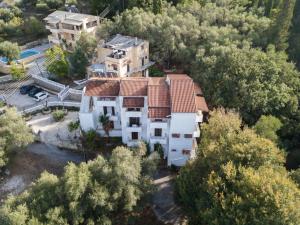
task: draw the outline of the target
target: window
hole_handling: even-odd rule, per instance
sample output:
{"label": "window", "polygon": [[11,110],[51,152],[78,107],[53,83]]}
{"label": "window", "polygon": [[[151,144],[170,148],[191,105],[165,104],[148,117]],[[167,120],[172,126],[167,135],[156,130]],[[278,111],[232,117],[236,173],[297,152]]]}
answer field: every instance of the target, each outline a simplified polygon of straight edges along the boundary
{"label": "window", "polygon": [[74,42],[75,39],[75,35],[73,34],[71,34],[71,37]]}
{"label": "window", "polygon": [[162,122],[164,120],[160,119],[154,119],[154,122]]}
{"label": "window", "polygon": [[172,137],[175,138],[180,138],[180,134],[176,133],[172,133]]}
{"label": "window", "polygon": [[175,149],[170,150],[173,152],[174,152],[178,151]]}
{"label": "window", "polygon": [[108,111],[107,112],[107,107],[105,105],[103,108],[104,115],[106,115]]}
{"label": "window", "polygon": [[130,66],[131,65],[127,64],[127,72],[130,72]]}
{"label": "window", "polygon": [[112,107],[112,115],[115,116],[115,109],[116,108]]}
{"label": "window", "polygon": [[192,138],[194,136],[191,134],[184,134],[184,138]]}
{"label": "window", "polygon": [[182,151],[183,156],[184,155],[190,155],[190,152],[192,151],[184,149]]}
{"label": "window", "polygon": [[162,135],[162,129],[160,128],[155,128],[154,131],[154,136],[157,137],[161,137]]}
{"label": "window", "polygon": [[115,64],[112,65],[113,69],[113,70],[117,71],[118,69],[117,65]]}
{"label": "window", "polygon": [[130,117],[129,120],[129,126],[132,127],[134,125],[139,126],[140,124],[140,118],[138,117]]}
{"label": "window", "polygon": [[89,110],[92,111],[94,106],[93,97],[90,97],[89,106]]}
{"label": "window", "polygon": [[145,62],[143,57],[142,60],[142,66],[144,66]]}
{"label": "window", "polygon": [[131,133],[132,139],[133,140],[137,140],[138,138],[138,132],[133,132]]}
{"label": "window", "polygon": [[142,45],[141,47],[142,51],[144,49],[144,45]]}
{"label": "window", "polygon": [[141,111],[140,108],[127,108],[127,111]]}
{"label": "window", "polygon": [[61,34],[58,34],[58,39],[61,40]]}

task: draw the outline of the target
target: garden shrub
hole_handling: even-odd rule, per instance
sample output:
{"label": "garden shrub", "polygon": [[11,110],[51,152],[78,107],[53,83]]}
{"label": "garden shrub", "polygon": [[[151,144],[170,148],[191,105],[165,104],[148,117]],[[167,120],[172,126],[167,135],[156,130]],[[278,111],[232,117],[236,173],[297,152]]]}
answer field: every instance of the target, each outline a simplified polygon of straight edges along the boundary
{"label": "garden shrub", "polygon": [[55,122],[56,121],[57,122],[63,120],[63,119],[65,116],[65,112],[62,110],[56,109],[52,114],[52,116]]}

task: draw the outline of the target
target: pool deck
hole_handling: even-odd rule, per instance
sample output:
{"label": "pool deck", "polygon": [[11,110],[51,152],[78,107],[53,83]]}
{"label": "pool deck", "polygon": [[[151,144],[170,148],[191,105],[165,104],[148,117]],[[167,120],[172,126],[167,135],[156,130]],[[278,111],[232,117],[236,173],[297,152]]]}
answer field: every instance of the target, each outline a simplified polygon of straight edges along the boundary
{"label": "pool deck", "polygon": [[[45,44],[26,49],[22,49],[22,51],[30,50],[34,50],[39,52],[39,54],[36,54],[16,61],[19,63],[25,65],[26,69],[28,67],[30,63],[39,58],[43,57],[46,50],[50,48],[52,45],[48,43],[46,44]],[[10,72],[10,65],[8,65],[4,62],[0,60],[0,72],[5,74],[9,74]]]}

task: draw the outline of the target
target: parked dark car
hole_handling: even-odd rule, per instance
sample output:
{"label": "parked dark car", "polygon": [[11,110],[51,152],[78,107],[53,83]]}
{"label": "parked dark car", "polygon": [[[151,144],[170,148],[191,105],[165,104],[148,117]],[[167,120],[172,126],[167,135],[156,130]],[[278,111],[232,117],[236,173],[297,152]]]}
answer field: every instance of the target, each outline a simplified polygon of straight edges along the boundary
{"label": "parked dark car", "polygon": [[43,89],[38,87],[35,87],[35,86],[29,91],[28,95],[31,97],[33,97],[38,93],[42,91],[43,91]]}
{"label": "parked dark car", "polygon": [[31,90],[31,89],[35,87],[34,85],[23,85],[25,86],[21,86],[20,89],[19,88],[21,94],[23,95],[28,94]]}

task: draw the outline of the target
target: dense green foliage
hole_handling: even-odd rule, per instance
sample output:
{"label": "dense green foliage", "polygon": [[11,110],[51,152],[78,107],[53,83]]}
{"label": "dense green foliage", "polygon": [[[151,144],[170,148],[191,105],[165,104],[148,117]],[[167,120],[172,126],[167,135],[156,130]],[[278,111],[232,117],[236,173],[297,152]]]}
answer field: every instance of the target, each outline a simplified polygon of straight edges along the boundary
{"label": "dense green foliage", "polygon": [[27,126],[24,119],[17,113],[16,109],[12,108],[4,108],[5,112],[0,115],[0,168],[6,165],[9,160],[10,155],[12,151],[17,148],[23,147],[27,145],[33,141],[33,136],[30,129]]}
{"label": "dense green foliage", "polygon": [[22,66],[24,65],[19,65],[15,63],[14,62],[11,66],[10,71],[10,73],[13,79],[16,80],[23,78],[25,76],[25,72],[26,72],[24,67]]}
{"label": "dense green foliage", "polygon": [[209,124],[203,125],[202,138],[198,154],[198,158],[181,170],[176,182],[176,187],[178,200],[183,206],[189,218],[189,224],[214,224],[218,225],[225,224],[294,224],[299,224],[300,220],[300,214],[299,210],[300,204],[300,190],[289,176],[283,165],[284,157],[282,152],[270,141],[258,136],[250,129],[245,127],[241,130],[241,119],[234,113],[230,112],[226,113],[223,109],[212,112]]}
{"label": "dense green foliage", "polygon": [[253,128],[256,132],[259,135],[265,138],[269,139],[275,143],[279,142],[278,141],[278,137],[277,132],[282,126],[282,125],[281,121],[277,118],[273,116],[262,116],[256,123],[254,127]]}
{"label": "dense green foliage", "polygon": [[151,179],[149,175],[145,173],[144,166],[149,165],[148,158],[144,158],[145,152],[140,155],[140,151],[131,151],[123,147],[118,147],[112,153],[111,157],[108,160],[99,155],[95,160],[77,165],[70,163],[65,169],[64,175],[60,178],[54,175],[44,172],[41,176],[29,190],[19,196],[9,198],[1,209],[0,216],[0,223],[4,225],[55,224],[65,225],[70,224],[87,224],[91,225],[96,224],[127,224],[126,219],[126,213],[133,211],[137,205],[139,200],[146,195],[152,190],[150,183]]}
{"label": "dense green foliage", "polygon": [[53,111],[52,114],[53,120],[56,122],[63,120],[65,116],[65,111],[63,110],[57,109]]}
{"label": "dense green foliage", "polygon": [[79,48],[83,49],[82,50],[85,54],[88,59],[92,59],[94,55],[95,51],[97,47],[97,42],[95,37],[83,32],[84,33],[81,33],[80,37],[76,43],[76,47]]}
{"label": "dense green foliage", "polygon": [[2,8],[0,10],[0,38],[7,40],[13,40],[23,44],[23,43],[34,40],[37,38],[42,37],[46,34],[46,29],[42,22],[36,17],[31,16],[27,17],[24,17],[21,10],[15,6],[14,7]]}
{"label": "dense green foliage", "polygon": [[14,60],[19,58],[20,52],[20,48],[17,43],[13,43],[8,41],[5,41],[0,43],[0,56],[3,56],[7,58],[9,64]]}
{"label": "dense green foliage", "polygon": [[69,72],[72,77],[86,78],[86,71],[88,64],[88,60],[85,53],[82,48],[78,47],[76,47],[74,51],[69,57]]}
{"label": "dense green foliage", "polygon": [[47,70],[55,75],[59,77],[63,77],[68,75],[69,67],[69,62],[68,64],[66,53],[61,47],[57,46],[53,46],[53,47],[47,50],[45,54],[46,56],[46,62]]}

